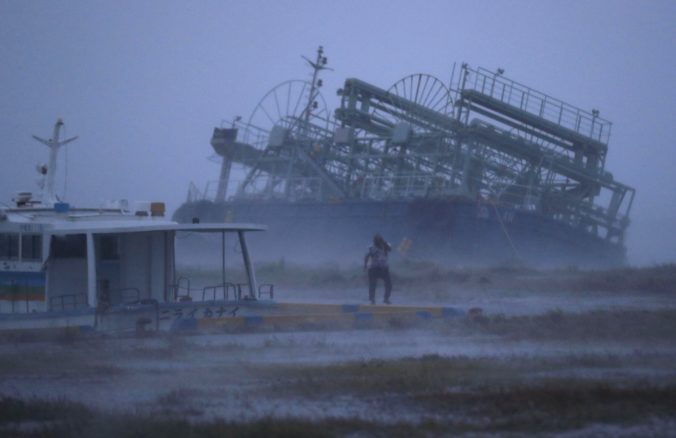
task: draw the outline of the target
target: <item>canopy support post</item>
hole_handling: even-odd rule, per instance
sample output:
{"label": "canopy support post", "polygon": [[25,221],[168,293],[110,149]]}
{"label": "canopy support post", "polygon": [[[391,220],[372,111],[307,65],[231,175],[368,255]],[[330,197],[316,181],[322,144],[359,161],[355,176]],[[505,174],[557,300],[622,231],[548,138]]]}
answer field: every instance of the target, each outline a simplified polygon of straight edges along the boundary
{"label": "canopy support post", "polygon": [[256,300],[256,289],[257,291],[255,274],[248,250],[244,231],[238,230],[239,239],[242,253],[247,274],[249,285],[249,298]]}
{"label": "canopy support post", "polygon": [[226,276],[226,272],[225,274],[226,269],[225,248],[225,231],[221,231],[221,259],[222,257],[221,264],[222,284],[225,291]]}
{"label": "canopy support post", "polygon": [[93,233],[87,233],[86,236],[87,260],[87,301],[89,306],[95,308],[97,307],[96,284],[97,284],[96,273],[96,261]]}

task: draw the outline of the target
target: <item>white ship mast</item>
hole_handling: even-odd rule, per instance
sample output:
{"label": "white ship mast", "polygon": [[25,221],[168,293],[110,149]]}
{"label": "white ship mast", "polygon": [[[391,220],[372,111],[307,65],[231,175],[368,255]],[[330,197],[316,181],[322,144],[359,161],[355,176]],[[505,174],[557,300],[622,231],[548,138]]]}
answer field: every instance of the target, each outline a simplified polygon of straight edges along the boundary
{"label": "white ship mast", "polygon": [[48,140],[45,140],[35,135],[31,137],[44,144],[50,148],[50,154],[49,163],[46,169],[42,169],[41,173],[46,174],[46,182],[43,189],[42,203],[46,205],[52,205],[58,200],[54,191],[54,183],[57,165],[57,160],[59,148],[77,139],[77,136],[61,141],[59,139],[61,126],[65,125],[60,117],[55,124],[52,138]]}
{"label": "white ship mast", "polygon": [[301,57],[313,68],[313,74],[308,101],[304,115],[305,126],[306,128],[310,121],[312,110],[318,107],[315,100],[319,92],[319,88],[323,85],[321,79],[318,80],[318,75],[321,70],[333,70],[326,66],[327,62],[327,57],[323,56],[323,46],[319,46],[316,59],[314,62],[304,56]]}

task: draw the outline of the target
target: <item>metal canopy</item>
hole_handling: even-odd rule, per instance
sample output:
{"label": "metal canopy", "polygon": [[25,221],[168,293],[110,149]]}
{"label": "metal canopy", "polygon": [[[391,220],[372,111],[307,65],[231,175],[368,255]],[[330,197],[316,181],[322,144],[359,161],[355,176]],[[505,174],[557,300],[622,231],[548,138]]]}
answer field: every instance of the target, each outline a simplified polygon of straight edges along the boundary
{"label": "metal canopy", "polygon": [[130,233],[164,231],[185,232],[238,232],[261,231],[267,230],[267,226],[263,225],[239,223],[215,224],[211,223],[199,224],[178,224],[174,223],[157,225],[151,224],[125,223],[112,223],[111,222],[98,224],[94,223],[89,223],[83,227],[82,224],[72,224],[73,226],[68,226],[69,224],[60,224],[54,228],[48,230],[48,234],[57,235],[86,234],[101,234]]}

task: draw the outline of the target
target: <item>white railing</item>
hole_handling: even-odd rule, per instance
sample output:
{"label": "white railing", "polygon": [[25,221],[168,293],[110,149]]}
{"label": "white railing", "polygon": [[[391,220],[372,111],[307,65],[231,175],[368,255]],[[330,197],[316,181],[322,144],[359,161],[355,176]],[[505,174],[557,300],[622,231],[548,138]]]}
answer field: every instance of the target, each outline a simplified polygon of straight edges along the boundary
{"label": "white railing", "polygon": [[468,74],[463,88],[476,91],[533,115],[537,116],[605,144],[609,141],[612,124],[598,115],[595,111],[589,112],[573,106],[555,98],[503,77],[493,72],[481,68],[477,70],[468,69]]}
{"label": "white railing", "polygon": [[452,187],[449,180],[445,178],[432,175],[419,174],[421,175],[369,177],[364,178],[361,191],[361,198],[377,200],[392,198],[411,198],[454,194],[458,191]]}

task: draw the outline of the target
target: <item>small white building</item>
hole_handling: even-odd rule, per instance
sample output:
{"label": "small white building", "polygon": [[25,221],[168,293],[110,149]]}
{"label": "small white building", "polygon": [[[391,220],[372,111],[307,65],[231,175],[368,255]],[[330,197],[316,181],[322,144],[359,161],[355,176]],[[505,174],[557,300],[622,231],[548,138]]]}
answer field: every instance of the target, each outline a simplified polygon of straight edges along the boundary
{"label": "small white building", "polygon": [[[43,195],[37,199],[31,193],[23,192],[14,197],[12,207],[0,208],[0,328],[13,326],[30,327],[31,321],[35,326],[75,325],[121,306],[152,305],[156,310],[165,305],[192,300],[189,287],[181,293],[176,274],[176,235],[183,232],[220,234],[223,245],[221,266],[225,269],[225,234],[237,236],[246,278],[243,284],[226,283],[224,271],[220,283],[209,288],[211,301],[245,300],[254,301],[258,292],[255,275],[245,237],[245,232],[262,230],[266,227],[248,224],[179,224],[164,218],[165,208],[163,203],[145,203],[129,210],[127,202],[119,202],[104,208],[75,208],[57,198],[53,191],[53,181],[58,147],[75,139],[59,141],[59,130],[63,124],[60,119],[55,126],[53,138],[48,141],[36,138],[50,147],[50,166],[41,166],[38,171],[45,177]],[[37,317],[48,314],[48,319]]]}

